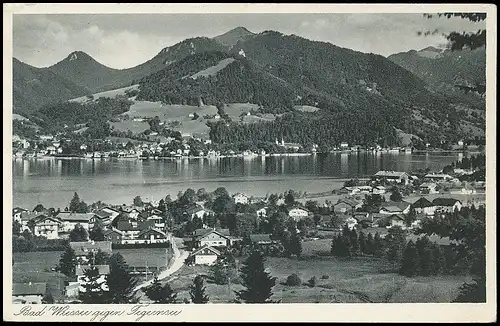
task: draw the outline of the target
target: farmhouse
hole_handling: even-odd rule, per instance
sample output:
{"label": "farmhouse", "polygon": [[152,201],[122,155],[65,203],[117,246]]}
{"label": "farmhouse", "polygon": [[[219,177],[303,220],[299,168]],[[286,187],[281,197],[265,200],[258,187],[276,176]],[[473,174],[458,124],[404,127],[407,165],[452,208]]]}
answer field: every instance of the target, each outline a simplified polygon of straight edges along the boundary
{"label": "farmhouse", "polygon": [[205,215],[212,215],[213,211],[210,210],[202,207],[198,205],[194,205],[185,210],[184,215],[190,220],[191,220],[196,217],[202,220]]}
{"label": "farmhouse", "polygon": [[127,221],[118,221],[116,229],[120,230],[123,234],[123,243],[132,243],[128,240],[133,240],[137,237],[141,230],[136,226],[134,226],[131,222]]}
{"label": "farmhouse", "polygon": [[104,240],[107,241],[108,241],[114,244],[121,244],[122,242],[123,236],[123,232],[115,228],[111,228],[111,229],[105,231],[104,234]]}
{"label": "farmhouse", "polygon": [[26,230],[30,231],[29,222],[35,218],[39,216],[45,215],[43,214],[45,213],[38,212],[22,211],[24,212],[20,212],[20,219],[21,227],[21,231],[22,233],[25,229]]}
{"label": "farmhouse", "polygon": [[61,212],[56,216],[63,221],[62,230],[64,232],[69,232],[74,229],[76,225],[80,224],[84,229],[89,230],[90,226],[90,222],[94,214],[92,213],[81,213],[65,212]]}
{"label": "farmhouse", "polygon": [[302,146],[298,143],[285,143],[283,138],[282,136],[281,142],[278,142],[277,138],[275,141],[275,144],[286,149],[290,149],[296,151],[298,151]]}
{"label": "farmhouse", "polygon": [[147,221],[153,221],[155,229],[156,228],[165,228],[165,223],[163,219],[164,218],[155,214],[153,214],[147,218]]}
{"label": "farmhouse", "polygon": [[379,185],[372,188],[372,194],[385,194],[387,190],[386,187]]}
{"label": "farmhouse", "polygon": [[28,283],[12,283],[12,303],[17,304],[42,304],[42,300],[47,292],[47,283],[34,283],[30,282]]}
{"label": "farmhouse", "polygon": [[426,183],[421,184],[419,188],[422,194],[435,194],[440,192],[437,190],[437,184],[433,182],[424,182]]}
{"label": "farmhouse", "polygon": [[13,220],[19,222],[20,224],[21,220],[21,214],[24,212],[28,212],[28,210],[19,207],[15,207],[13,210]]}
{"label": "farmhouse", "polygon": [[[90,265],[76,265],[76,273],[77,281],[79,285],[79,291],[86,292],[85,286],[87,283],[85,273],[87,271],[93,267]],[[109,291],[106,280],[106,275],[110,274],[110,269],[109,265],[97,265],[93,266],[98,270],[99,277],[96,281],[100,286],[103,291]]]}
{"label": "farmhouse", "polygon": [[229,235],[227,231],[210,229],[199,229],[194,232],[193,238],[193,244],[195,248],[199,248],[204,246],[219,247],[226,247],[230,245],[231,240]]}
{"label": "farmhouse", "polygon": [[116,209],[108,206],[106,207],[102,207],[100,211],[106,212],[110,214],[110,218],[113,219],[117,216],[118,216],[120,212]]}
{"label": "farmhouse", "polygon": [[297,221],[304,218],[308,217],[310,214],[309,210],[300,207],[296,207],[289,210],[288,215],[290,217]]}
{"label": "farmhouse", "polygon": [[437,174],[431,173],[433,174],[428,174],[424,176],[424,180],[432,182],[437,182],[452,181],[457,180],[451,176],[447,174],[439,173],[441,174]]}
{"label": "farmhouse", "polygon": [[359,202],[352,199],[346,198],[342,198],[344,199],[339,199],[337,203],[333,205],[333,209],[335,213],[340,214],[349,214],[354,213],[356,209],[362,206],[363,205]]}
{"label": "farmhouse", "polygon": [[250,240],[254,246],[255,245],[261,246],[270,245],[275,243],[279,243],[279,241],[271,239],[271,234],[250,234],[249,236]]}
{"label": "farmhouse", "polygon": [[90,220],[90,225],[88,226],[92,227],[96,224],[99,224],[103,226],[106,226],[112,223],[112,213],[103,210],[99,210],[99,211],[94,212],[94,214]]}
{"label": "farmhouse", "polygon": [[410,176],[405,172],[389,171],[379,171],[371,178],[377,181],[393,182],[398,183],[405,184],[405,185],[409,183]]}
{"label": "farmhouse", "polygon": [[395,214],[388,216],[388,219],[389,225],[386,227],[391,228],[397,226],[398,226],[404,229],[406,228],[406,223],[404,217],[404,215],[400,214]]}
{"label": "farmhouse", "polygon": [[44,215],[40,215],[32,220],[33,226],[32,232],[34,236],[44,237],[48,239],[55,239],[59,238],[59,228],[62,224],[61,220],[55,217],[46,216]]}
{"label": "farmhouse", "polygon": [[237,193],[232,196],[233,199],[236,204],[240,203],[243,204],[248,204],[249,202],[249,197],[246,195],[242,193]]}
{"label": "farmhouse", "polygon": [[393,214],[407,214],[409,213],[411,204],[407,202],[403,201],[399,202],[390,201],[382,204],[379,213],[392,215]]}
{"label": "farmhouse", "polygon": [[150,244],[159,243],[163,243],[168,242],[168,237],[166,233],[160,230],[154,228],[150,228],[140,232],[137,237],[138,241],[141,243]]}
{"label": "farmhouse", "polygon": [[460,211],[462,207],[462,205],[461,201],[453,198],[437,198],[432,201],[432,203],[435,207],[435,211],[446,212],[453,212],[456,210]]}
{"label": "farmhouse", "polygon": [[193,251],[188,258],[193,264],[198,265],[211,265],[215,263],[217,259],[221,254],[218,250],[210,246],[206,245],[202,247]]}
{"label": "farmhouse", "polygon": [[87,242],[70,242],[70,246],[75,252],[76,257],[78,261],[84,262],[88,262],[88,256],[90,252],[96,254],[100,250],[103,252],[111,255],[112,251],[112,245],[110,241],[89,241]]}
{"label": "farmhouse", "polygon": [[416,210],[414,211],[418,214],[422,214],[430,216],[430,215],[434,215],[435,210],[435,206],[428,200],[424,197],[422,197],[416,201],[410,206]]}

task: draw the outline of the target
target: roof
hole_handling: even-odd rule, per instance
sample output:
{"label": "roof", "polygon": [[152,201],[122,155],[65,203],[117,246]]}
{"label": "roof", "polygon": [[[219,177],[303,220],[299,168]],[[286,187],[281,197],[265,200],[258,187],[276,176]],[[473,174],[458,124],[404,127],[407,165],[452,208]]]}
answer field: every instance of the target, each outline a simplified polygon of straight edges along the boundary
{"label": "roof", "polygon": [[45,295],[47,287],[47,283],[34,283],[31,282],[27,283],[13,283],[12,291],[12,295],[14,296],[35,295]]}
{"label": "roof", "polygon": [[214,254],[219,255],[221,254],[218,250],[210,246],[206,245],[204,246],[199,248],[192,252],[191,253],[190,255],[193,256],[200,252],[201,251],[205,249],[207,249],[213,252]]}
{"label": "roof", "polygon": [[262,242],[270,242],[274,241],[271,238],[271,234],[251,234],[249,235],[251,242],[255,243]]}
{"label": "roof", "polygon": [[423,183],[420,185],[420,189],[421,188],[436,187],[437,185],[436,183],[430,182],[425,182],[427,183]]}
{"label": "roof", "polygon": [[49,219],[59,224],[62,223],[62,219],[61,221],[59,218],[51,216],[39,215],[33,219],[33,222],[36,223],[42,222],[48,219]]}
{"label": "roof", "polygon": [[203,236],[210,233],[214,231],[224,236],[229,236],[230,234],[229,229],[197,229],[193,232],[193,236],[198,237]]}
{"label": "roof", "polygon": [[138,228],[133,226],[129,221],[118,221],[117,226],[116,228],[121,231],[136,231],[140,230]]}
{"label": "roof", "polygon": [[452,206],[457,202],[461,203],[461,201],[457,199],[451,198],[435,198],[431,203],[437,206]]}
{"label": "roof", "polygon": [[391,171],[378,171],[375,175],[375,176],[386,177],[398,177],[398,178],[403,176],[405,175],[409,175],[405,172]]}
{"label": "roof", "polygon": [[107,218],[113,215],[112,213],[105,211],[104,212],[101,208],[101,210],[99,210],[93,213],[96,215],[100,218],[102,219]]}
{"label": "roof", "polygon": [[43,213],[32,212],[26,211],[22,211],[20,217],[21,221],[29,221],[36,217],[43,215],[45,214]]}
{"label": "roof", "polygon": [[389,211],[389,208],[393,208],[395,207],[400,210],[404,210],[405,209],[412,204],[409,203],[404,201],[398,202],[393,201],[389,201],[387,202],[386,202],[381,205],[382,207],[383,208]]}
{"label": "roof", "polygon": [[167,236],[168,235],[164,232],[155,228],[147,228],[149,229],[145,229],[140,232],[138,236],[140,236],[149,232],[154,232],[158,233],[166,238]]}
{"label": "roof", "polygon": [[433,206],[431,202],[427,199],[424,197],[422,197],[420,198],[412,204],[412,207],[417,208],[422,208],[429,207]]}
{"label": "roof", "polygon": [[27,211],[29,210],[22,208],[18,207],[14,207],[16,208],[13,208],[13,214],[15,214],[19,212]]}
{"label": "roof", "polygon": [[294,207],[292,207],[289,211],[295,210],[299,209],[307,212],[311,212],[306,208],[298,206]]}
{"label": "roof", "polygon": [[[99,272],[99,275],[107,275],[110,273],[110,269],[109,265],[95,265]],[[81,266],[77,266],[76,269],[75,274],[78,276],[84,275],[85,271],[89,270],[92,267],[89,265],[79,265]]]}
{"label": "roof", "polygon": [[89,222],[90,220],[94,215],[94,213],[73,213],[65,212],[61,212],[56,216],[59,218],[63,220],[63,221],[74,222],[78,221]]}
{"label": "roof", "polygon": [[123,232],[115,228],[113,228],[108,230],[107,230],[103,232],[104,236],[106,236],[112,233],[117,233],[121,235],[123,235]]}
{"label": "roof", "polygon": [[403,215],[401,214],[391,214],[393,215],[389,215],[387,218],[391,220],[402,220],[404,221],[405,219]]}
{"label": "roof", "polygon": [[249,197],[245,194],[241,193],[236,193],[232,195],[233,198],[239,196]]}
{"label": "roof", "polygon": [[452,178],[451,176],[447,174],[442,174],[443,173],[439,174],[428,174],[423,177],[425,178]]}
{"label": "roof", "polygon": [[[454,242],[452,239],[451,241],[449,237],[441,237],[435,234],[431,234],[433,235],[428,236],[430,241],[439,245],[449,245]],[[411,241],[415,242],[421,237],[424,235],[408,234],[406,238],[407,241],[413,240]]]}
{"label": "roof", "polygon": [[111,242],[109,241],[90,241],[86,242],[70,242],[70,247],[74,250],[76,255],[78,256],[85,255],[90,251],[96,251],[100,249],[102,251],[107,253],[111,253],[112,251]]}
{"label": "roof", "polygon": [[360,203],[352,199],[346,198],[341,198],[343,199],[339,199],[336,204],[332,205],[334,206],[340,203],[344,203],[352,207],[354,207],[360,204]]}

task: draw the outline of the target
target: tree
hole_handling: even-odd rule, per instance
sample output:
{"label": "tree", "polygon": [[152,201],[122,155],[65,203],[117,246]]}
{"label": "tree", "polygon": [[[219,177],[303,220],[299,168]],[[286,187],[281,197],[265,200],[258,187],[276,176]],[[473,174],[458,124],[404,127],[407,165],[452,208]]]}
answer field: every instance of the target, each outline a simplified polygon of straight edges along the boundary
{"label": "tree", "polygon": [[300,237],[297,233],[298,232],[292,232],[290,239],[289,248],[291,254],[300,257],[300,256],[302,252],[302,241]]}
{"label": "tree", "polygon": [[22,227],[21,223],[17,220],[14,220],[13,222],[12,231],[13,229],[13,234],[15,235],[19,235],[21,232]]}
{"label": "tree", "polygon": [[190,287],[190,293],[191,301],[196,304],[203,304],[208,302],[210,298],[206,295],[203,277],[201,275],[197,275],[194,280],[192,285]]}
{"label": "tree", "polygon": [[373,254],[377,257],[381,257],[384,256],[386,249],[385,243],[378,232],[376,232],[374,238]]}
{"label": "tree", "polygon": [[276,283],[276,277],[271,277],[269,273],[265,271],[264,262],[265,262],[265,258],[262,252],[258,251],[253,251],[243,263],[241,270],[242,285],[246,288],[245,289],[235,292],[238,299],[243,301],[246,303],[274,303],[270,299],[273,294],[272,289]]}
{"label": "tree", "polygon": [[221,285],[228,284],[230,279],[234,272],[235,266],[234,257],[227,255],[222,255],[218,257],[215,263],[210,268],[211,277],[214,283]]}
{"label": "tree", "polygon": [[358,238],[359,247],[359,251],[361,254],[365,254],[367,250],[366,246],[366,242],[367,242],[365,234],[362,232],[360,232]]}
{"label": "tree", "polygon": [[58,269],[60,272],[69,277],[74,277],[76,272],[77,259],[76,256],[75,251],[68,245],[65,250],[62,254],[59,262]]}
{"label": "tree", "polygon": [[38,204],[34,207],[33,212],[41,212],[45,211],[45,209],[43,205],[42,204]]}
{"label": "tree", "polygon": [[135,196],[137,197],[134,197],[133,201],[133,205],[135,206],[142,207],[144,204],[140,196]]}
{"label": "tree", "polygon": [[432,264],[434,263],[432,255],[433,255],[432,248],[432,244],[427,236],[423,236],[417,240],[415,246],[417,251],[417,255],[419,259],[419,265],[417,271],[417,275],[427,276],[431,275],[433,267]]}
{"label": "tree", "polygon": [[177,293],[171,288],[170,284],[166,283],[162,286],[160,282],[156,276],[152,284],[145,288],[145,293],[148,298],[157,304],[167,304],[176,303],[177,299]]}
{"label": "tree", "polygon": [[99,270],[94,266],[92,266],[84,271],[84,291],[80,291],[79,295],[79,299],[85,304],[100,304],[109,303],[106,293],[103,288],[103,282],[99,281],[100,277]]}
{"label": "tree", "polygon": [[80,203],[80,199],[77,193],[75,192],[73,197],[70,202],[69,209],[70,212],[77,212],[77,210],[79,210]]}
{"label": "tree", "polygon": [[290,191],[286,194],[285,199],[285,204],[286,206],[290,206],[294,205],[295,201],[294,195],[293,195],[292,191]]}
{"label": "tree", "polygon": [[[368,233],[368,234],[366,237],[366,241],[364,247],[364,253],[370,255],[374,254],[374,248],[375,244],[374,243],[374,239],[372,233]],[[360,237],[361,239],[361,235],[360,233]],[[360,238],[360,242],[361,244],[361,240]]]}
{"label": "tree", "polygon": [[99,249],[95,255],[94,257],[94,261],[95,265],[108,265],[110,262],[110,256],[108,253],[104,252],[100,249]]}
{"label": "tree", "polygon": [[106,277],[109,290],[109,294],[111,303],[122,304],[131,303],[135,303],[136,301],[134,297],[136,291],[134,290],[137,284],[138,280],[133,277],[128,270],[128,266],[123,256],[118,252],[110,256],[110,272]]}
{"label": "tree", "polygon": [[54,299],[52,294],[49,290],[44,296],[42,300],[42,303],[45,304],[54,304]]}
{"label": "tree", "polygon": [[402,201],[402,196],[400,192],[398,191],[400,190],[394,190],[390,196],[390,200],[395,202],[399,202]]}
{"label": "tree", "polygon": [[357,233],[355,229],[351,229],[353,230],[349,230],[348,236],[350,244],[350,250],[352,254],[352,255],[356,256],[359,255],[360,251],[360,246],[358,237]]}
{"label": "tree", "polygon": [[[467,32],[459,33],[454,31],[447,34],[443,34],[450,43],[452,51],[468,48],[472,50],[480,47],[486,44],[486,29],[480,29],[475,33],[465,33]],[[437,16],[440,17],[444,17],[448,18],[457,17],[468,20],[472,22],[480,22],[486,20],[486,13],[438,13]],[[432,32],[426,31],[425,33],[419,32],[419,35],[430,35],[437,31]],[[424,16],[430,19],[435,16],[431,14],[424,14]]]}
{"label": "tree", "polygon": [[411,277],[417,274],[419,267],[419,259],[416,247],[411,239],[406,246],[402,256],[401,265],[399,271],[399,273],[405,276]]}
{"label": "tree", "polygon": [[443,273],[446,269],[446,262],[443,250],[441,248],[438,244],[434,243],[432,247],[432,255],[431,274],[433,275],[437,275]]}
{"label": "tree", "polygon": [[89,236],[89,235],[87,231],[81,224],[77,224],[70,233],[69,236],[70,243],[71,242],[84,242],[88,240]]}
{"label": "tree", "polygon": [[96,224],[91,230],[89,233],[89,238],[94,241],[104,241],[104,232],[101,226],[102,225]]}
{"label": "tree", "polygon": [[395,226],[390,228],[387,235],[385,239],[387,243],[388,250],[387,255],[388,260],[393,263],[394,266],[398,265],[400,262],[404,248],[406,247],[406,233],[400,226]]}

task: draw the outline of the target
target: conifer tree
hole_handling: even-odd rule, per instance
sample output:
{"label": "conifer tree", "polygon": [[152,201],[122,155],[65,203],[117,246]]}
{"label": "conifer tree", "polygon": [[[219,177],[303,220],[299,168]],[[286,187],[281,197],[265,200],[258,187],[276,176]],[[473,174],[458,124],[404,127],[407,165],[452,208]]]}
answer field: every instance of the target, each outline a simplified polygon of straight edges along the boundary
{"label": "conifer tree", "polygon": [[380,257],[384,256],[386,250],[384,240],[383,240],[378,232],[377,231],[374,237],[374,241],[373,252],[376,257]]}
{"label": "conifer tree", "polygon": [[404,250],[400,268],[399,273],[405,276],[411,277],[417,274],[419,266],[419,262],[417,250],[412,240],[410,240],[406,246]]}
{"label": "conifer tree", "polygon": [[61,256],[59,263],[58,270],[65,275],[69,277],[74,277],[76,272],[77,259],[76,256],[75,251],[68,245],[67,245],[65,250]]}
{"label": "conifer tree", "polygon": [[443,250],[441,248],[438,244],[434,243],[432,247],[432,254],[433,260],[431,272],[432,275],[438,275],[445,272],[446,266],[446,262]]}
{"label": "conifer tree", "polygon": [[372,233],[368,233],[368,234],[366,237],[366,242],[364,248],[365,246],[365,254],[370,255],[374,254],[374,241]]}
{"label": "conifer tree", "polygon": [[110,302],[120,304],[134,303],[138,300],[135,299],[135,288],[138,282],[138,280],[130,274],[127,263],[122,255],[118,252],[110,256],[110,272],[106,277],[109,290]]}
{"label": "conifer tree", "polygon": [[190,293],[191,301],[196,304],[202,304],[206,303],[210,300],[209,299],[205,292],[205,289],[203,277],[201,275],[197,275],[194,280],[192,285],[190,287]]}
{"label": "conifer tree", "polygon": [[84,291],[79,291],[79,299],[85,304],[101,304],[108,303],[109,298],[103,288],[103,282],[99,281],[100,275],[99,270],[93,265],[84,272],[84,281],[85,283],[83,287]]}
{"label": "conifer tree", "polygon": [[415,246],[417,251],[417,255],[419,259],[419,267],[416,275],[429,276],[431,273],[433,260],[431,248],[431,244],[427,236],[423,236],[417,240]]}
{"label": "conifer tree", "polygon": [[354,229],[350,230],[349,238],[351,255],[354,256],[358,256],[360,253],[360,247],[358,237],[358,235],[355,229],[353,228]]}
{"label": "conifer tree", "polygon": [[145,288],[145,293],[148,298],[157,304],[169,304],[177,302],[177,293],[171,288],[170,284],[166,283],[162,286],[160,282],[156,276],[152,284]]}
{"label": "conifer tree", "polygon": [[262,252],[258,251],[253,251],[243,263],[241,270],[242,285],[246,288],[240,291],[235,291],[237,298],[247,303],[274,303],[270,299],[273,294],[272,289],[276,283],[276,277],[271,277],[269,273],[265,271],[264,262],[265,262],[265,258]]}
{"label": "conifer tree", "polygon": [[359,247],[359,251],[361,255],[367,254],[366,253],[366,237],[364,233],[362,232],[360,232],[358,237]]}
{"label": "conifer tree", "polygon": [[294,231],[291,235],[290,241],[289,245],[290,253],[297,256],[299,258],[302,252],[302,241],[299,235],[295,232]]}
{"label": "conifer tree", "polygon": [[79,209],[80,205],[80,199],[77,193],[75,192],[73,197],[70,202],[69,209],[70,212],[75,212]]}

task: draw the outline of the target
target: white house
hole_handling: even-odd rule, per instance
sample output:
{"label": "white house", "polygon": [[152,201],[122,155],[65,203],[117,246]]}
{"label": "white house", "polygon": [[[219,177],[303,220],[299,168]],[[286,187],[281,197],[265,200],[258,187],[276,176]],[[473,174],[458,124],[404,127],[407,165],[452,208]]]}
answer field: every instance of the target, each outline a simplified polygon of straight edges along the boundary
{"label": "white house", "polygon": [[461,201],[453,198],[437,198],[432,201],[433,206],[435,207],[435,211],[446,212],[453,212],[456,210],[460,211],[462,207],[462,205]]}
{"label": "white house", "polygon": [[424,180],[434,181],[435,182],[451,181],[455,181],[458,180],[454,178],[448,174],[438,173],[432,173],[424,176]]}
{"label": "white house", "polygon": [[410,176],[406,172],[390,171],[378,171],[372,178],[379,181],[393,182],[402,184],[406,184],[405,185],[409,183]]}
{"label": "white house", "polygon": [[24,212],[28,212],[28,210],[19,207],[15,207],[13,210],[13,220],[18,222],[21,223],[21,214]]}
{"label": "white house", "polygon": [[200,247],[208,246],[215,247],[227,247],[230,243],[231,239],[230,239],[229,235],[224,234],[224,232],[211,229],[205,230],[198,230],[194,237],[195,247],[199,248]]}
{"label": "white house", "polygon": [[169,238],[167,234],[164,232],[158,229],[153,228],[149,228],[140,232],[137,237],[137,240],[141,243],[150,244],[159,243],[163,243],[167,242]]}
{"label": "white house", "polygon": [[381,214],[386,214],[390,215],[397,214],[408,214],[410,210],[411,204],[407,202],[401,201],[403,202],[394,202],[390,201],[382,204],[382,205],[379,212]]}
{"label": "white house", "polygon": [[429,216],[435,215],[434,214],[436,207],[428,200],[424,197],[422,197],[416,201],[412,204],[412,208],[414,208],[416,213],[419,214],[423,214]]}
{"label": "white house", "polygon": [[[96,265],[92,266],[98,270],[99,277],[96,282],[100,285],[100,288],[104,291],[110,291],[106,281],[106,275],[110,274],[110,269],[109,265]],[[76,265],[76,271],[77,281],[79,285],[79,291],[86,292],[85,286],[87,283],[85,273],[88,270],[93,267],[90,265]]]}
{"label": "white house", "polygon": [[44,237],[48,239],[55,239],[59,238],[59,228],[62,224],[62,221],[55,217],[41,215],[33,220],[33,235],[36,236]]}
{"label": "white house", "polygon": [[350,230],[351,230],[357,226],[358,222],[354,217],[348,217],[345,221],[345,223]]}
{"label": "white house", "polygon": [[307,209],[298,207],[296,207],[289,210],[288,215],[290,217],[297,221],[298,220],[308,217],[310,213]]}
{"label": "white house", "polygon": [[431,194],[435,194],[440,192],[436,190],[437,186],[437,184],[433,182],[428,182],[421,184],[419,188],[422,193]]}
{"label": "white house", "polygon": [[249,200],[249,197],[246,195],[242,193],[237,193],[232,196],[235,202],[235,203],[248,204]]}
{"label": "white house", "polygon": [[12,304],[42,304],[42,300],[44,296],[47,292],[47,283],[34,283],[31,282],[27,283],[12,283]]}
{"label": "white house", "polygon": [[154,224],[155,228],[165,228],[165,223],[163,219],[164,218],[155,214],[153,214],[146,219],[149,221],[154,221]]}
{"label": "white house", "polygon": [[195,265],[212,265],[214,264],[221,253],[216,249],[207,245],[206,245],[202,247],[198,249],[197,249],[190,254],[190,257]]}
{"label": "white house", "polygon": [[267,207],[263,207],[261,208],[256,210],[256,213],[258,217],[266,217],[267,215]]}
{"label": "white house", "polygon": [[386,187],[379,185],[380,186],[376,186],[372,188],[372,194],[385,194],[386,192]]}
{"label": "white house", "polygon": [[205,215],[212,215],[213,213],[214,212],[210,210],[197,205],[187,209],[187,210],[183,213],[187,215],[190,220],[191,220],[196,217],[202,220]]}
{"label": "white house", "polygon": [[65,212],[61,212],[56,216],[63,222],[61,232],[69,232],[74,229],[77,224],[81,225],[84,229],[89,230],[91,221],[95,214],[91,213],[79,213]]}

